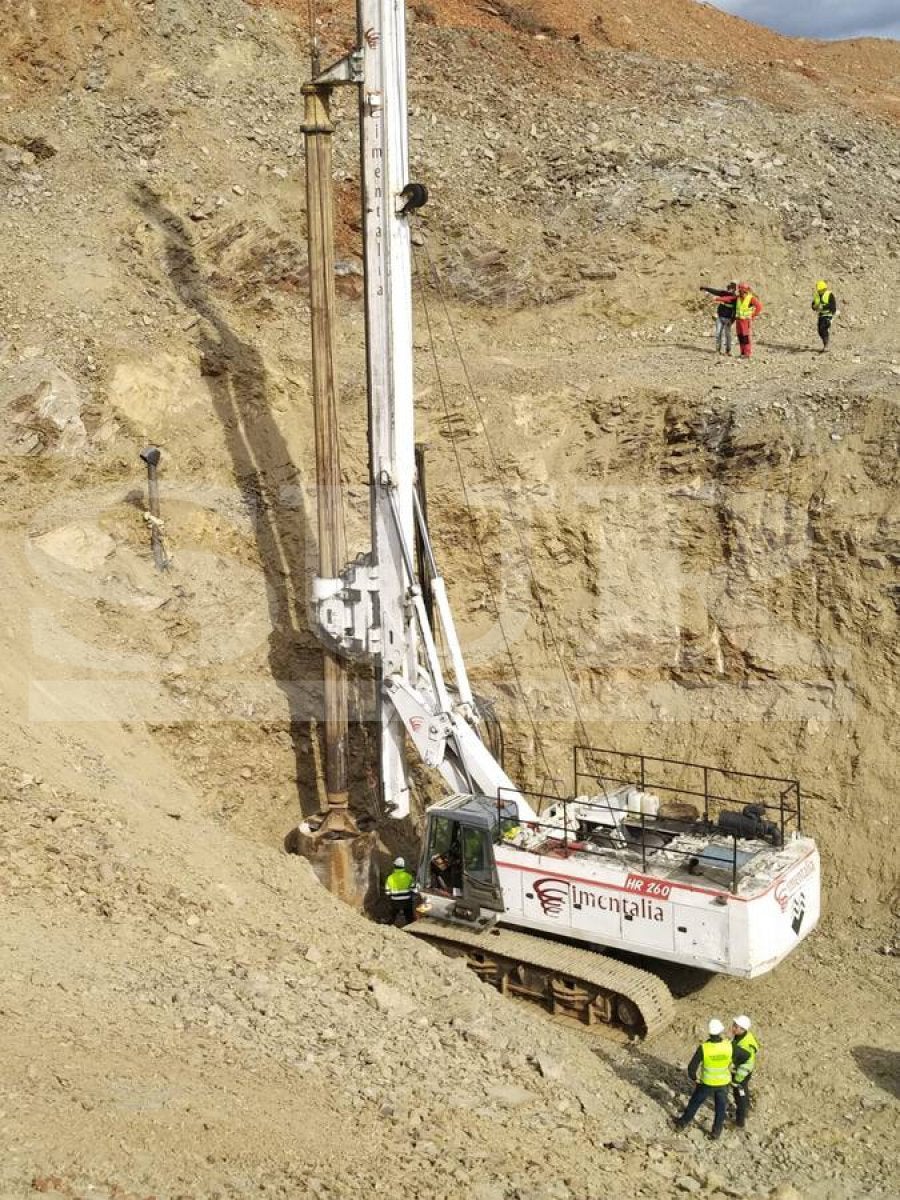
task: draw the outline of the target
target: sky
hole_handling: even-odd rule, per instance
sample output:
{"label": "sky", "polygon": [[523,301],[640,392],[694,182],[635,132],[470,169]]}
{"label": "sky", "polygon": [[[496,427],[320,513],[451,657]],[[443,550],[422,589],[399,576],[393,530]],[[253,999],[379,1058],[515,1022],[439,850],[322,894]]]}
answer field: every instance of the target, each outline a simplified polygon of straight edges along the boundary
{"label": "sky", "polygon": [[709,0],[714,6],[753,22],[770,27],[782,33],[815,38],[842,38],[868,36],[900,38],[900,5],[897,0],[791,0],[718,0]]}

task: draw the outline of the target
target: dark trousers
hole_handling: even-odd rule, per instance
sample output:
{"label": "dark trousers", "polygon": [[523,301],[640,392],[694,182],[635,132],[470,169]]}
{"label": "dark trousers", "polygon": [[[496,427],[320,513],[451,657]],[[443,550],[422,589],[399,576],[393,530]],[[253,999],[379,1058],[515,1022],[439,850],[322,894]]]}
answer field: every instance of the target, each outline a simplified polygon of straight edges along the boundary
{"label": "dark trousers", "polygon": [[412,922],[415,918],[415,897],[412,896],[404,898],[398,898],[390,897],[390,901],[392,914],[392,924],[403,926]]}
{"label": "dark trousers", "polygon": [[691,1123],[699,1110],[708,1097],[712,1097],[714,1105],[714,1119],[712,1131],[713,1135],[720,1134],[726,1120],[728,1090],[727,1086],[717,1087],[712,1087],[698,1082],[684,1110],[678,1121],[679,1125],[685,1126]]}
{"label": "dark trousers", "polygon": [[821,314],[818,318],[818,335],[822,341],[824,346],[827,346],[829,340],[832,317],[830,314]]}
{"label": "dark trousers", "polygon": [[733,1085],[733,1095],[736,1111],[736,1123],[738,1127],[743,1127],[746,1123],[747,1118],[751,1102],[750,1091],[750,1077],[747,1077],[742,1083]]}

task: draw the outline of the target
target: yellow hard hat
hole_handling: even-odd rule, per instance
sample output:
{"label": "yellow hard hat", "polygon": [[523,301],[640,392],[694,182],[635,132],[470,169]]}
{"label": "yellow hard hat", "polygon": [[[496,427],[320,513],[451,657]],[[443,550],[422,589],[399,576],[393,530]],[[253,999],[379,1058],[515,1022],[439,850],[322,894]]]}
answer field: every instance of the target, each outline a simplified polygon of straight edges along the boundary
{"label": "yellow hard hat", "polygon": [[828,290],[828,284],[823,280],[818,280],[815,286],[817,292]]}

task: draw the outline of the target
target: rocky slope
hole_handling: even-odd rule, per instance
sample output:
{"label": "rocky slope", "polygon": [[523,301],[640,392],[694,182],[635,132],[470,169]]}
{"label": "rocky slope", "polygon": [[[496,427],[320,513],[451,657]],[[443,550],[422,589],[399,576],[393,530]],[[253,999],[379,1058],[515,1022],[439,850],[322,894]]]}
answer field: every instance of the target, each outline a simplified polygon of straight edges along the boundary
{"label": "rocky slope", "polygon": [[[315,560],[300,121],[306,6],[174,0],[61,8],[35,0],[0,13],[0,197],[0,427],[3,431],[4,676],[2,681],[3,1011],[3,1195],[378,1195],[412,1187],[419,1196],[587,1198],[596,1194],[843,1197],[893,1194],[895,970],[889,911],[897,892],[890,801],[896,789],[898,355],[893,320],[900,166],[888,92],[896,46],[793,44],[701,6],[625,4],[411,4],[412,165],[433,193],[416,231],[419,436],[430,444],[431,517],[479,688],[497,699],[515,772],[533,787],[569,772],[572,737],[801,777],[826,865],[825,927],[774,976],[751,984],[672,978],[682,996],[676,1028],[652,1047],[600,1047],[504,1003],[429,951],[335,906],[280,843],[321,786],[314,711],[320,657],[306,617],[307,582]],[[766,1043],[756,1136],[709,1151],[698,1134],[671,1138],[665,1119],[685,1087],[679,1069],[707,1015],[752,1012]],[[342,408],[350,544],[362,549],[367,527],[353,104],[338,100]],[[748,276],[767,304],[752,364],[714,358],[709,307],[696,288]],[[139,448],[149,439],[163,445],[164,510],[173,571],[160,577],[149,563]],[[367,681],[354,681],[354,801],[371,810]],[[824,274],[841,298],[832,353],[816,355],[809,289]],[[514,691],[487,584],[504,599],[525,696]],[[350,5],[319,6],[321,37],[336,55],[346,43]],[[463,465],[489,581],[475,562],[451,433]],[[413,846],[415,830],[387,828],[384,851]],[[552,620],[535,615],[536,587]]]}

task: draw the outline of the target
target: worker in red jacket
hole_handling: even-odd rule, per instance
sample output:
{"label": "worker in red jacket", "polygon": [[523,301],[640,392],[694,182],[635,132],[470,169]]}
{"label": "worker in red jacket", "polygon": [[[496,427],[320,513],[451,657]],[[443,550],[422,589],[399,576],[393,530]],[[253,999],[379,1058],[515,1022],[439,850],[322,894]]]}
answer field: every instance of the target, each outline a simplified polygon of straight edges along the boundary
{"label": "worker in red jacket", "polygon": [[762,312],[763,308],[761,301],[754,295],[749,285],[745,281],[738,284],[735,306],[735,325],[742,358],[750,358],[752,351],[752,322]]}

